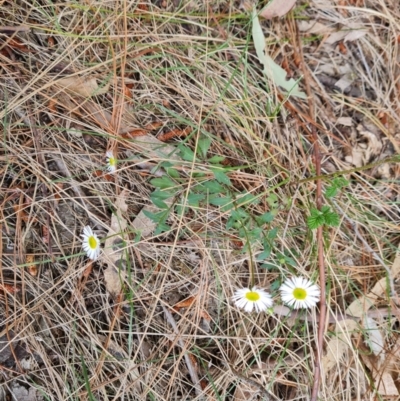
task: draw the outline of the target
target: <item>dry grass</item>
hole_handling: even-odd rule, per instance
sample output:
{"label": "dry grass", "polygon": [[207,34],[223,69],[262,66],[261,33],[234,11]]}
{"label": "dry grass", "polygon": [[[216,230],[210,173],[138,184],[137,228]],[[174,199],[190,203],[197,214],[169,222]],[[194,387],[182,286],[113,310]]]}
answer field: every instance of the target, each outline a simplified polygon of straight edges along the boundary
{"label": "dry grass", "polygon": [[[276,312],[248,315],[236,309],[229,300],[235,289],[248,284],[250,263],[255,264],[257,285],[274,290],[287,275],[298,274],[319,281],[315,233],[307,228],[307,217],[315,202],[315,182],[307,179],[315,173],[307,102],[291,99],[283,102],[272,82],[264,80],[251,39],[251,17],[235,2],[124,1],[61,2],[55,1],[0,1],[0,26],[24,26],[30,29],[0,35],[2,144],[0,158],[1,241],[0,324],[1,401],[12,393],[21,400],[21,386],[43,400],[245,400],[257,399],[308,400],[314,376],[318,309],[307,319]],[[341,217],[341,226],[324,230],[329,320],[326,324],[326,345],[339,338],[321,379],[320,398],[328,400],[365,400],[388,395],[387,385],[398,386],[398,322],[396,301],[388,290],[376,295],[369,310],[386,308],[381,317],[374,315],[384,339],[385,363],[380,365],[365,343],[367,329],[362,320],[337,321],[358,298],[363,301],[389,269],[396,285],[397,270],[392,269],[399,243],[398,164],[380,162],[398,151],[400,10],[396,0],[316,0],[306,4],[300,1],[294,11],[282,19],[262,22],[270,53],[296,80],[302,76],[301,53],[306,74],[299,83],[303,91],[306,80],[312,89],[324,174],[359,167],[359,171],[344,175],[351,182],[336,198],[332,206]],[[253,218],[275,208],[277,215],[271,224],[264,227],[262,237],[275,227],[278,231],[268,260],[257,261],[262,249],[260,238],[249,238],[252,253],[240,251],[246,241],[238,226],[226,227],[232,212],[204,200],[180,216],[174,207],[166,222],[171,229],[156,234],[149,219],[146,223],[147,235],[139,236],[137,214],[151,203],[152,179],[164,173],[167,160],[179,171],[174,202],[186,204],[200,183],[214,179],[211,166],[204,157],[196,162],[184,161],[178,151],[178,143],[199,153],[204,137],[212,139],[207,157],[222,155],[224,168],[233,186],[223,185],[225,195],[252,193],[259,201],[240,207]],[[111,235],[112,215],[128,226],[118,234],[123,238],[123,250],[105,249],[101,258],[92,265],[82,253],[80,235],[87,223],[104,239]],[[67,89],[58,79],[71,77],[82,89],[93,78],[98,85],[93,96],[82,96]],[[122,270],[114,284],[122,290],[112,293],[103,271],[117,260]],[[110,148],[118,154],[118,171],[113,177],[105,174],[105,152]],[[344,29],[359,33],[363,27],[368,33],[354,40],[329,41],[333,33]],[[167,148],[150,138],[176,131],[182,133],[169,139]],[[333,85],[341,78],[350,83],[342,94]],[[322,32],[312,31],[315,21],[323,25]],[[185,299],[186,307],[172,307]],[[283,253],[294,262],[281,261]],[[127,211],[119,209],[126,201]]]}

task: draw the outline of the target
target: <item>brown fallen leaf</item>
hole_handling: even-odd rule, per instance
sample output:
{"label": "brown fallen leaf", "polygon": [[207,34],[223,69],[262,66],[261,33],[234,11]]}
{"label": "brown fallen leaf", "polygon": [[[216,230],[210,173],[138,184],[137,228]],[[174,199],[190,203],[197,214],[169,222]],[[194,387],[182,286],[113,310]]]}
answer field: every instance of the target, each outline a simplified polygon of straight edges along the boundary
{"label": "brown fallen leaf", "polygon": [[272,19],[276,17],[281,17],[287,14],[294,6],[296,2],[296,0],[288,0],[284,1],[280,0],[271,0],[267,5],[267,6],[262,9],[259,14],[262,17],[266,19]]}
{"label": "brown fallen leaf", "polygon": [[99,86],[96,78],[92,77],[87,77],[71,76],[73,77],[62,78],[55,81],[55,84],[59,86],[68,92],[75,94],[81,95],[85,97],[89,97],[98,95],[103,94],[108,92],[110,84],[108,83],[105,85]]}
{"label": "brown fallen leaf", "polygon": [[183,130],[179,129],[175,129],[170,131],[163,134],[161,134],[156,138],[163,142],[167,141],[173,138],[178,137],[186,136],[191,133],[192,130],[191,127],[187,127],[187,128]]}
{"label": "brown fallen leaf", "polygon": [[0,290],[3,290],[1,291],[9,293],[11,294],[16,293],[21,291],[21,289],[15,286],[8,284],[0,284]]}
{"label": "brown fallen leaf", "polygon": [[28,264],[27,269],[28,267],[28,272],[33,276],[37,276],[38,271],[37,266],[34,262],[34,255],[30,254],[31,255],[26,255],[26,263]]}
{"label": "brown fallen leaf", "polygon": [[187,308],[189,307],[195,302],[196,298],[197,297],[193,296],[181,301],[174,305],[173,310],[176,311],[177,311],[182,308]]}

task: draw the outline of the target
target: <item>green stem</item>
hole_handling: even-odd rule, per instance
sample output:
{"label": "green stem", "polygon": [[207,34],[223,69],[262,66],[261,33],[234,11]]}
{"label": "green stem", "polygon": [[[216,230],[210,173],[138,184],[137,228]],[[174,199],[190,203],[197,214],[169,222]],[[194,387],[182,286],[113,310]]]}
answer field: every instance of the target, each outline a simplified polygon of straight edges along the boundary
{"label": "green stem", "polygon": [[250,277],[249,288],[252,289],[255,285],[255,270],[253,262],[253,256],[251,248],[251,244],[248,236],[247,231],[242,221],[240,221],[246,237],[247,246],[249,254],[249,269]]}

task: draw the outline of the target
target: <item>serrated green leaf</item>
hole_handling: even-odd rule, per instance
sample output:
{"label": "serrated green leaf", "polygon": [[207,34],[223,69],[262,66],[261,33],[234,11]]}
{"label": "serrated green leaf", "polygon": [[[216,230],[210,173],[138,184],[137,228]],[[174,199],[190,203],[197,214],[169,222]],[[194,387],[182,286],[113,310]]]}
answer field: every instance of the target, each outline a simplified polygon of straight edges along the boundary
{"label": "serrated green leaf", "polygon": [[163,201],[159,198],[155,198],[151,197],[150,199],[154,205],[161,209],[168,209],[169,206]]}
{"label": "serrated green leaf", "polygon": [[281,284],[281,280],[277,279],[278,280],[274,280],[270,286],[270,290],[274,292],[278,290],[280,287],[282,283]]}
{"label": "serrated green leaf", "polygon": [[326,225],[331,227],[335,227],[339,226],[340,222],[340,219],[338,215],[334,212],[329,212],[324,215],[325,219],[325,223]]}
{"label": "serrated green leaf", "polygon": [[175,206],[175,210],[178,217],[180,217],[186,214],[188,210],[188,206],[184,206],[183,204],[178,204]]}
{"label": "serrated green leaf", "polygon": [[237,208],[231,212],[231,216],[237,220],[242,219],[246,219],[250,216],[249,215],[243,208]]}
{"label": "serrated green leaf", "polygon": [[271,208],[276,209],[278,206],[278,197],[274,194],[270,194],[266,199],[266,200],[268,204]]}
{"label": "serrated green leaf", "polygon": [[167,176],[163,176],[163,177],[151,179],[150,182],[153,186],[163,189],[170,188],[176,186],[175,182],[174,182],[169,178]]}
{"label": "serrated green leaf", "polygon": [[[322,206],[320,211],[319,213],[325,214],[330,212],[330,206],[326,205]],[[318,209],[313,209],[316,210]]]}
{"label": "serrated green leaf", "polygon": [[316,215],[317,214],[313,214],[307,218],[307,226],[311,229],[316,229],[321,226],[325,223],[325,220],[324,215],[320,214]]}
{"label": "serrated green leaf", "polygon": [[223,192],[224,188],[224,187],[215,180],[211,180],[211,181],[204,182],[203,185],[209,192],[210,193],[219,193]]}
{"label": "serrated green leaf", "polygon": [[209,201],[209,203],[215,206],[225,206],[232,203],[232,198],[230,197],[215,197],[211,198],[210,196]]}
{"label": "serrated green leaf", "polygon": [[271,252],[272,251],[262,251],[261,253],[257,255],[256,259],[257,261],[261,261],[266,259],[270,256]]}
{"label": "serrated green leaf", "polygon": [[272,212],[267,212],[262,215],[257,217],[256,218],[256,219],[259,225],[264,224],[272,222],[275,217]]}
{"label": "serrated green leaf", "polygon": [[334,186],[330,186],[326,188],[325,193],[325,197],[330,198],[332,198],[336,196],[338,192],[338,188]]}
{"label": "serrated green leaf", "polygon": [[206,136],[202,136],[198,141],[198,148],[201,156],[204,160],[206,158],[207,154],[208,151],[212,141],[210,137]]}
{"label": "serrated green leaf", "polygon": [[233,217],[231,216],[227,221],[226,225],[226,229],[228,230],[233,227],[234,227],[237,222],[237,220]]}
{"label": "serrated green leaf", "polygon": [[246,194],[242,196],[238,197],[238,199],[237,199],[240,204],[253,204],[259,201],[259,197],[252,194],[246,193],[248,194]]}
{"label": "serrated green leaf", "polygon": [[155,213],[151,212],[147,210],[143,209],[143,212],[147,218],[148,217],[151,220],[156,223],[158,223],[165,217],[163,217],[165,213],[164,211],[159,212]]}
{"label": "serrated green leaf", "polygon": [[191,149],[186,146],[182,144],[179,144],[178,147],[180,151],[180,155],[183,160],[187,161],[192,162],[195,160],[196,160],[195,154]]}
{"label": "serrated green leaf", "polygon": [[189,193],[187,199],[187,203],[192,207],[199,207],[199,202],[205,199],[205,195],[201,194],[193,193]]}
{"label": "serrated green leaf", "polygon": [[333,179],[332,185],[340,189],[348,185],[349,185],[349,181],[343,177],[337,177]]}
{"label": "serrated green leaf", "polygon": [[216,180],[220,183],[223,184],[230,186],[231,184],[231,182],[229,178],[222,170],[218,170],[212,169],[212,171]]}
{"label": "serrated green leaf", "polygon": [[218,164],[222,162],[222,161],[226,159],[225,158],[224,156],[220,156],[216,155],[212,157],[207,160],[209,163],[214,164]]}
{"label": "serrated green leaf", "polygon": [[293,79],[286,80],[287,74],[285,70],[273,61],[271,57],[266,52],[266,42],[258,17],[257,12],[254,7],[252,14],[253,23],[252,26],[252,34],[257,56],[260,62],[264,66],[263,70],[266,76],[274,82],[276,86],[282,88],[292,96],[296,96],[303,99],[307,98],[306,94],[302,92],[298,89],[298,83]]}
{"label": "serrated green leaf", "polygon": [[268,239],[273,240],[277,237],[278,232],[278,228],[276,227],[272,229],[268,232],[267,237]]}
{"label": "serrated green leaf", "polygon": [[170,230],[172,228],[169,225],[163,222],[162,222],[158,224],[156,230],[155,229],[154,235],[158,235],[162,233]]}

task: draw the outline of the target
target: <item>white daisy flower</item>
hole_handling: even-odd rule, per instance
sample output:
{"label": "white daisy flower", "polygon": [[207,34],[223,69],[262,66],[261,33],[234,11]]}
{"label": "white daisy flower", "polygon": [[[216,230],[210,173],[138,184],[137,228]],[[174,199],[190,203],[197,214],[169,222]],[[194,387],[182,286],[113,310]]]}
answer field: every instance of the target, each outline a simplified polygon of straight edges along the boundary
{"label": "white daisy flower", "polygon": [[294,309],[305,308],[310,308],[316,306],[316,305],[320,299],[320,291],[319,286],[307,279],[302,277],[293,277],[285,280],[279,290],[281,294],[282,301],[288,305],[294,307]]}
{"label": "white daisy flower", "polygon": [[113,152],[110,150],[111,151],[107,151],[106,154],[107,160],[106,158],[107,164],[107,171],[111,173],[115,173],[117,164],[117,160],[114,156]]}
{"label": "white daisy flower", "polygon": [[100,241],[96,234],[94,233],[93,232],[90,226],[85,226],[83,232],[81,235],[83,238],[82,246],[87,255],[89,259],[93,260],[97,259],[100,253]]}
{"label": "white daisy flower", "polygon": [[238,308],[243,308],[247,312],[252,312],[253,308],[255,308],[257,312],[265,311],[267,309],[272,306],[273,302],[271,297],[269,293],[261,289],[258,289],[255,287],[251,288],[244,288],[236,290],[234,296],[233,294],[232,300]]}

